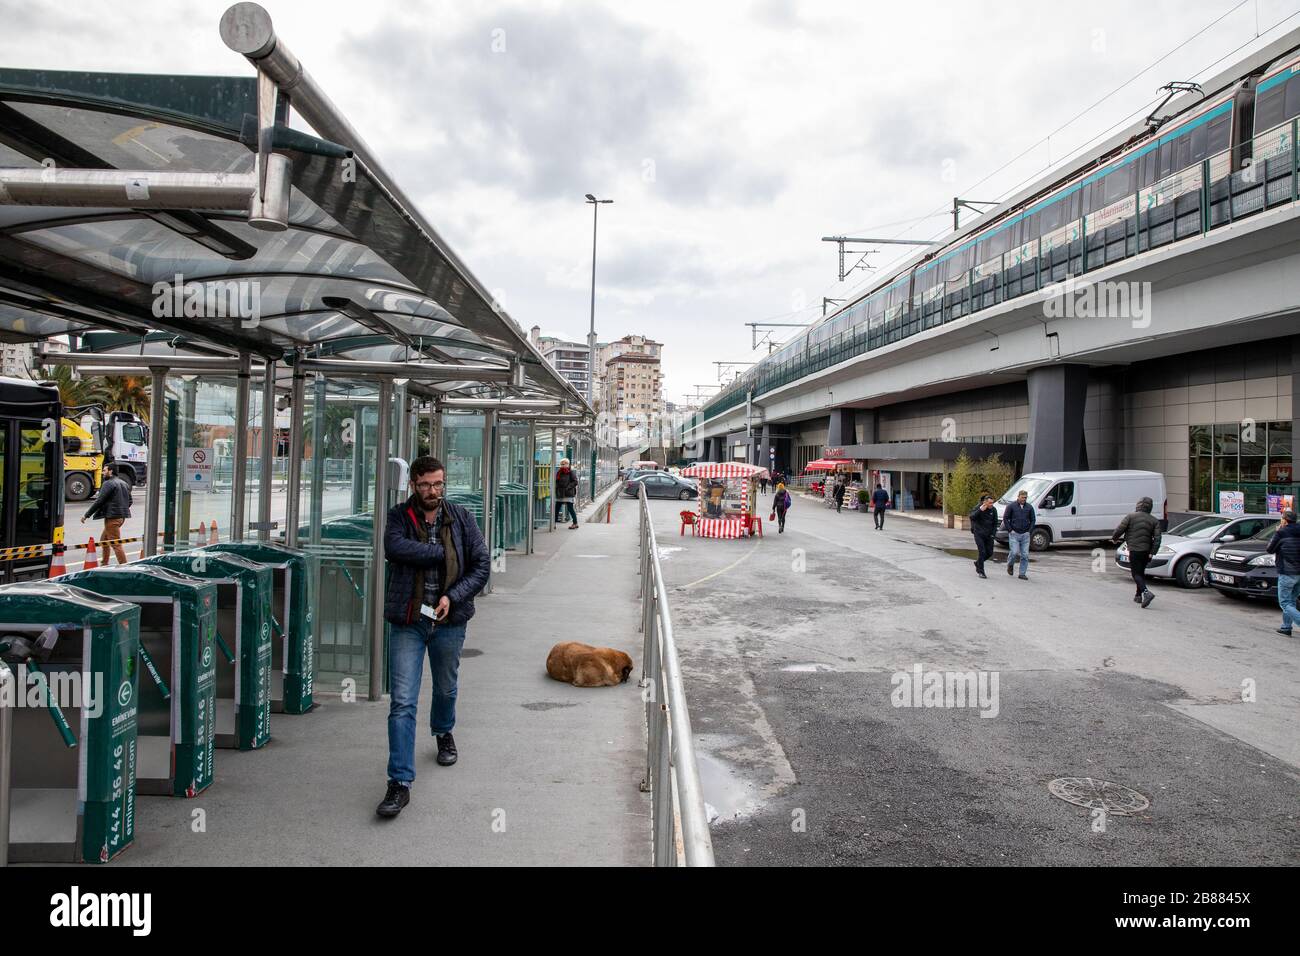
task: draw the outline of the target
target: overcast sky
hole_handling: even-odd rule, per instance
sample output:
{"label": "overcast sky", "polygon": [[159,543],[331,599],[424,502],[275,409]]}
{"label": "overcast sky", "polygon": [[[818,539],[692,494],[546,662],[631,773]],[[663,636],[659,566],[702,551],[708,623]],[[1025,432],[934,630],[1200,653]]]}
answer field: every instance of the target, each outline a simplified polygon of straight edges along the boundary
{"label": "overcast sky", "polygon": [[[637,332],[663,341],[666,397],[674,401],[717,378],[713,360],[756,361],[745,321],[807,322],[820,315],[822,296],[842,297],[872,279],[866,271],[837,284],[835,247],[818,240],[830,233],[928,238],[944,232],[953,195],[995,200],[1127,118],[1142,118],[1165,81],[1204,78],[1300,23],[1300,0],[1094,0],[1087,4],[1008,2],[673,2],[421,2],[278,2],[264,2],[283,37],[443,235],[525,329],[584,341],[588,325],[592,222],[585,192],[616,200],[600,210],[596,323],[602,341]],[[216,25],[227,2],[0,0],[0,63],[8,67],[248,75],[248,65],[222,45]],[[1171,54],[1174,49],[1225,13],[1226,19]]]}

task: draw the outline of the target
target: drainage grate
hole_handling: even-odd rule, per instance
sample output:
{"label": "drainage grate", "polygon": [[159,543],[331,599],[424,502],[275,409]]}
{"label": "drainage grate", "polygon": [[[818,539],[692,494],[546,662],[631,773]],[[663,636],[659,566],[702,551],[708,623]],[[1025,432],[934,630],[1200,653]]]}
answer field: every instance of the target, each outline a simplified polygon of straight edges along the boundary
{"label": "drainage grate", "polygon": [[1051,781],[1048,785],[1049,792],[1056,797],[1072,804],[1091,809],[1102,809],[1111,815],[1130,815],[1141,812],[1150,806],[1149,799],[1137,791],[1119,784],[1087,777],[1063,777]]}

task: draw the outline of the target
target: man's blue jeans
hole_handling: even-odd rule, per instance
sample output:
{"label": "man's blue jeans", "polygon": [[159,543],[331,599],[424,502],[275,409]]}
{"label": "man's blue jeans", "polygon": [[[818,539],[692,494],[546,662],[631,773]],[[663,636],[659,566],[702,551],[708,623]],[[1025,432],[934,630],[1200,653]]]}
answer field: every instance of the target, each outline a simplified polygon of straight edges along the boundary
{"label": "man's blue jeans", "polygon": [[1009,550],[1008,565],[1014,565],[1018,552],[1020,557],[1019,575],[1026,575],[1029,563],[1029,546],[1031,531],[1019,533],[1008,531],[1008,544]]}
{"label": "man's blue jeans", "polygon": [[1300,585],[1300,575],[1286,575],[1278,574],[1278,602],[1282,612],[1282,629],[1289,631],[1300,622],[1300,609],[1297,609],[1296,602]]}
{"label": "man's blue jeans", "polygon": [[454,727],[459,663],[466,632],[466,625],[434,627],[428,619],[422,618],[414,624],[391,627],[389,643],[389,663],[391,696],[388,730],[390,756],[388,766],[389,779],[409,784],[415,779],[414,752],[418,706],[426,651],[428,656],[433,684],[430,720],[430,732],[435,735],[449,733]]}

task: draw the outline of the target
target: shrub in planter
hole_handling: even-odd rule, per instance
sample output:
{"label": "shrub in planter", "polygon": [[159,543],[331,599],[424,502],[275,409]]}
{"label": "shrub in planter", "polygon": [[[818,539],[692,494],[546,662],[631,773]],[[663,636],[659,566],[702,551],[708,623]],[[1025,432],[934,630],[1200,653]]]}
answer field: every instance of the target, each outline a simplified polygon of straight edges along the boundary
{"label": "shrub in planter", "polygon": [[869,512],[868,505],[870,499],[870,495],[866,488],[859,488],[856,495],[859,510],[865,514]]}

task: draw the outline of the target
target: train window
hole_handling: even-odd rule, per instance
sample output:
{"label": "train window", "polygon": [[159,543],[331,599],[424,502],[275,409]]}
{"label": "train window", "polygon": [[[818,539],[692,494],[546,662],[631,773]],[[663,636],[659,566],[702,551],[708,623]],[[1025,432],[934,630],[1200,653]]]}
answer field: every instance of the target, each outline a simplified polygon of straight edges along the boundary
{"label": "train window", "polygon": [[1069,204],[1068,221],[1072,222],[1080,219],[1083,196],[1083,189],[1076,189],[1070,196],[1068,200]]}
{"label": "train window", "polygon": [[1158,149],[1152,149],[1143,156],[1140,161],[1140,186],[1145,187],[1149,186],[1156,181],[1156,171],[1158,159]]}
{"label": "train window", "polygon": [[1254,127],[1257,134],[1268,131],[1281,124],[1285,119],[1285,105],[1286,87],[1290,84],[1277,84],[1256,98]]}
{"label": "train window", "polygon": [[1207,143],[1207,156],[1213,156],[1226,150],[1230,147],[1231,113],[1218,118],[1208,124]]}
{"label": "train window", "polygon": [[1058,201],[1052,203],[1037,213],[1040,218],[1040,233],[1045,235],[1059,228],[1062,224],[1063,204]]}
{"label": "train window", "polygon": [[1189,136],[1181,135],[1173,139],[1174,153],[1174,171],[1182,171],[1192,165],[1191,148],[1191,140]]}
{"label": "train window", "polygon": [[1300,115],[1300,75],[1295,75],[1286,84],[1285,106],[1283,120],[1290,120]]}
{"label": "train window", "polygon": [[1193,130],[1190,137],[1191,145],[1191,162],[1200,162],[1207,158],[1208,124],[1201,124]]}
{"label": "train window", "polygon": [[1105,204],[1109,205],[1132,193],[1134,188],[1133,180],[1134,166],[1131,162],[1105,176]]}
{"label": "train window", "polygon": [[1173,142],[1163,142],[1159,148],[1159,160],[1157,174],[1159,180],[1162,180],[1170,175],[1173,171]]}

